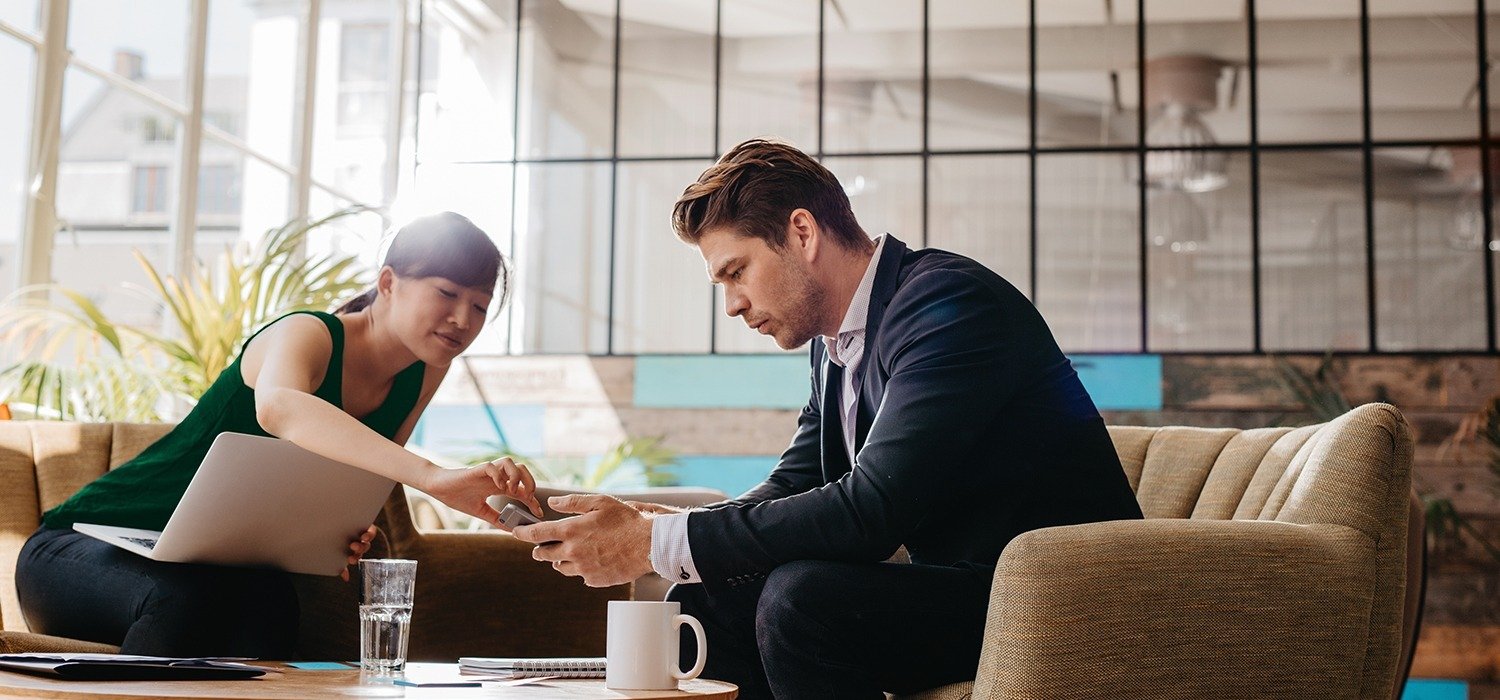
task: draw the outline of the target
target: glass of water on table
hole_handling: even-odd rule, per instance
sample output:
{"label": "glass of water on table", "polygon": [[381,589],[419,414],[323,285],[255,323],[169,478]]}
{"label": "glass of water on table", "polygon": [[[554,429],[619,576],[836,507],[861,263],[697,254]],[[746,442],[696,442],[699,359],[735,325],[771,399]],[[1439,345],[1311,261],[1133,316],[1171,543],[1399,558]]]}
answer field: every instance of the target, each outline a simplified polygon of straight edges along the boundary
{"label": "glass of water on table", "polygon": [[376,678],[399,677],[404,673],[408,646],[416,567],[417,561],[398,559],[368,559],[360,561],[361,588],[360,609],[360,642],[362,675]]}

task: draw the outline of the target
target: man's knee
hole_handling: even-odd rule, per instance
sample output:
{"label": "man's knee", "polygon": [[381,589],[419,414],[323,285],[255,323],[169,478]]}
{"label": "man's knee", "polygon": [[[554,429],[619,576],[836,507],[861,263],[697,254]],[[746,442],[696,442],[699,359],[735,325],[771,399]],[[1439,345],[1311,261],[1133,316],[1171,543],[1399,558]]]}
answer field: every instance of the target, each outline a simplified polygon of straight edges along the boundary
{"label": "man's knee", "polygon": [[757,605],[756,616],[757,635],[763,643],[770,637],[802,636],[811,628],[824,625],[822,614],[830,611],[838,602],[828,599],[831,595],[836,597],[837,586],[831,585],[833,563],[813,561],[797,561],[778,566],[768,576]]}

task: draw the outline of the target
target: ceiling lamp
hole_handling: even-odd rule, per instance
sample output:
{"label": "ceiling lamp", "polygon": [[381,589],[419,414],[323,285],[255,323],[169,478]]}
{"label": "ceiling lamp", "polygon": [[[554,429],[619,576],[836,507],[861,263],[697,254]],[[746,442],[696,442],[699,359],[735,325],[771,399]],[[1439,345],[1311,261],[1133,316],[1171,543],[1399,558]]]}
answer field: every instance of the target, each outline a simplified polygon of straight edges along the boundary
{"label": "ceiling lamp", "polygon": [[[1485,246],[1484,197],[1484,164],[1479,147],[1451,148],[1448,176],[1451,185],[1456,187],[1460,193],[1454,205],[1454,220],[1446,232],[1448,244],[1455,249],[1467,251],[1479,250]],[[1500,151],[1491,146],[1488,168],[1492,184],[1500,177]],[[1500,218],[1495,217],[1500,209],[1500,200],[1496,200],[1491,216],[1492,225],[1500,227]],[[1489,244],[1492,251],[1500,247],[1493,239]]]}
{"label": "ceiling lamp", "polygon": [[[1227,62],[1212,57],[1197,55],[1174,55],[1149,59],[1145,66],[1145,89],[1149,119],[1146,130],[1146,145],[1152,147],[1174,146],[1213,147],[1218,143],[1200,115],[1217,107],[1217,83]],[[1228,184],[1225,152],[1213,150],[1152,150],[1145,154],[1144,172],[1147,185],[1157,188],[1199,193],[1221,189]]]}

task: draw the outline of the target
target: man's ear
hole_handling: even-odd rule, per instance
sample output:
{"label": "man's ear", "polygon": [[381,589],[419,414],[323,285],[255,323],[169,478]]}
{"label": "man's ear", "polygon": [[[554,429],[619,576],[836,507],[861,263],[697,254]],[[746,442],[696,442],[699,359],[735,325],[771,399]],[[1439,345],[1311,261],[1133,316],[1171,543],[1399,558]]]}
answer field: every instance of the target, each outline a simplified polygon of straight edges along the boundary
{"label": "man's ear", "polygon": [[787,237],[787,242],[789,246],[808,262],[816,261],[821,242],[821,228],[811,212],[802,208],[797,208],[791,213],[788,220]]}

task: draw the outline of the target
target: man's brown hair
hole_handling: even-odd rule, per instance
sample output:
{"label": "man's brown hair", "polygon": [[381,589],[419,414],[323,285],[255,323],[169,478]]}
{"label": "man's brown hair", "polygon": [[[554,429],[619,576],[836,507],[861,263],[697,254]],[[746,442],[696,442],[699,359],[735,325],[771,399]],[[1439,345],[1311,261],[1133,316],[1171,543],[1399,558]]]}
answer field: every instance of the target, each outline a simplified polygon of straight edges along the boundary
{"label": "man's brown hair", "polygon": [[806,209],[838,245],[852,251],[868,248],[869,239],[856,220],[846,194],[835,176],[814,159],[789,144],[765,139],[752,139],[734,146],[687,188],[674,206],[672,221],[676,236],[695,246],[707,231],[731,225],[742,235],[763,239],[773,248],[779,249],[787,243],[787,226],[791,213],[798,208]]}

